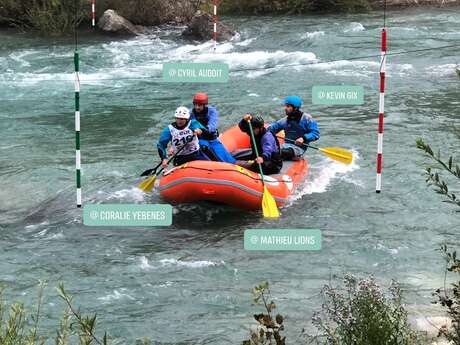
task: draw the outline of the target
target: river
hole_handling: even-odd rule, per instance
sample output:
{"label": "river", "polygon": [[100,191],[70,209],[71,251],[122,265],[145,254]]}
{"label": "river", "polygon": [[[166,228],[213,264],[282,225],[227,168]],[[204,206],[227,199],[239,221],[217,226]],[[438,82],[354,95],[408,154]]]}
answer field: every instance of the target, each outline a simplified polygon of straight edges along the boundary
{"label": "river", "polygon": [[[382,194],[375,194],[380,38],[383,17],[381,12],[354,15],[226,17],[222,18],[240,33],[239,39],[218,45],[215,53],[211,43],[191,43],[180,38],[181,28],[169,26],[151,29],[149,35],[128,39],[111,40],[97,34],[80,34],[79,43],[81,58],[81,138],[83,203],[162,203],[157,191],[147,196],[136,188],[140,173],[158,162],[155,144],[161,130],[172,121],[174,108],[182,104],[189,105],[195,91],[205,91],[220,112],[220,131],[234,125],[246,111],[260,111],[268,122],[283,116],[282,97],[298,93],[305,101],[304,109],[315,116],[321,131],[320,147],[337,146],[352,150],[356,158],[351,166],[339,164],[312,150],[306,154],[311,166],[309,176],[284,210],[279,220],[266,220],[258,213],[247,213],[226,207],[203,205],[182,205],[174,208],[172,227],[149,228],[83,227],[82,210],[75,207],[75,142],[73,104],[73,38],[46,39],[30,34],[0,30],[0,249],[0,283],[7,284],[10,299],[34,303],[39,279],[47,281],[44,328],[53,330],[63,306],[52,287],[62,280],[85,312],[98,312],[99,326],[121,342],[134,343],[134,339],[148,336],[158,344],[238,344],[246,337],[255,313],[263,310],[251,305],[251,288],[267,279],[280,312],[287,317],[288,340],[296,336],[320,307],[319,289],[336,273],[372,274],[385,286],[393,277],[402,283],[410,310],[431,314],[431,292],[442,284],[444,263],[437,249],[444,242],[458,247],[459,213],[425,185],[424,167],[431,163],[414,143],[420,137],[445,154],[458,152],[458,131],[460,82],[454,70],[459,61],[459,48],[436,49],[388,56],[387,71]],[[460,8],[423,9],[387,12],[389,53],[453,45],[460,42]],[[309,228],[322,230],[322,250],[318,252],[248,252],[243,249],[243,230],[252,228]],[[177,84],[160,82],[163,62],[216,62],[230,64],[230,78],[227,84]],[[364,105],[328,106],[311,104],[311,90],[314,85],[363,85],[365,93]]]}

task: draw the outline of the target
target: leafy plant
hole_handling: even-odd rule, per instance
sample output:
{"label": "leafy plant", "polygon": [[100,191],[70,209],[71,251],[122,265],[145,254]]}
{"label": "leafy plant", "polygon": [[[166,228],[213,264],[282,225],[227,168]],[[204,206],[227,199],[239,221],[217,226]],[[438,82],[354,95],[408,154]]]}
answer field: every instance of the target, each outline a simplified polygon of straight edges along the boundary
{"label": "leafy plant", "polygon": [[23,29],[29,29],[36,30],[47,35],[54,35],[67,34],[73,32],[74,28],[80,24],[84,19],[89,17],[89,2],[86,0],[23,0],[19,1],[15,0],[3,0],[0,9],[0,23],[6,24]]}
{"label": "leafy plant", "polygon": [[443,326],[439,331],[438,337],[443,336],[454,345],[460,345],[460,280],[452,284],[450,290],[446,286],[446,280],[448,272],[456,273],[460,275],[460,260],[457,258],[456,251],[450,252],[448,250],[447,245],[442,245],[440,249],[446,262],[444,285],[444,287],[436,290],[433,294],[437,299],[434,303],[439,304],[446,309],[447,314],[451,320],[451,327]]}
{"label": "leafy plant", "polygon": [[258,323],[256,329],[250,331],[250,339],[243,341],[242,345],[263,345],[268,344],[285,345],[286,337],[281,334],[284,329],[284,318],[280,313],[273,317],[273,310],[277,308],[273,300],[272,300],[268,282],[265,282],[253,288],[253,300],[254,304],[264,306],[266,313],[255,314],[254,318]]}
{"label": "leafy plant", "polygon": [[[43,345],[49,341],[49,337],[39,334],[39,322],[42,316],[41,312],[43,303],[43,294],[46,284],[40,282],[37,305],[35,313],[28,315],[22,303],[14,303],[8,307],[5,302],[4,298],[4,289],[0,289],[0,345]],[[57,288],[58,296],[65,302],[66,307],[54,340],[55,345],[108,345],[113,343],[105,331],[101,339],[96,334],[97,315],[87,316],[82,314],[79,309],[76,309],[73,303],[73,296],[66,291],[62,282]],[[136,342],[141,345],[149,345],[150,341],[147,337]]]}
{"label": "leafy plant", "polygon": [[313,317],[313,323],[319,331],[319,335],[306,337],[317,344],[340,345],[406,345],[415,344],[420,341],[419,336],[409,327],[406,311],[402,302],[402,294],[400,286],[396,281],[392,281],[386,295],[382,290],[372,276],[366,279],[359,280],[352,275],[345,275],[343,282],[345,290],[326,285],[322,289],[323,302],[321,311],[315,313]]}
{"label": "leafy plant", "polygon": [[[451,327],[443,326],[439,331],[438,336],[443,336],[454,345],[460,345],[460,280],[452,284],[450,290],[446,286],[447,273],[455,273],[460,274],[460,261],[457,257],[456,251],[450,252],[445,244],[441,246],[440,250],[446,262],[444,277],[444,287],[436,290],[433,294],[437,299],[434,303],[439,304],[446,309],[447,314],[451,320]],[[442,159],[440,151],[435,154],[429,145],[424,143],[423,139],[418,139],[416,142],[417,147],[425,152],[444,170],[457,179],[460,179],[460,167],[454,163],[452,155],[447,161]],[[429,185],[433,185],[436,187],[435,191],[447,197],[446,202],[460,206],[460,201],[454,193],[450,191],[448,185],[440,176],[438,172],[433,172],[431,167],[427,167],[425,173],[427,177],[426,182]]]}
{"label": "leafy plant", "polygon": [[[436,187],[435,191],[439,194],[445,195],[447,198],[446,202],[447,202],[460,206],[460,201],[457,197],[456,194],[450,191],[446,181],[441,178],[438,172],[434,171],[430,166],[425,169],[425,174],[427,178],[426,181],[429,186],[433,185]],[[418,139],[416,142],[417,148],[418,148],[426,152],[433,160],[437,162],[440,167],[458,179],[460,179],[460,168],[458,164],[454,164],[453,158],[451,155],[447,161],[442,159],[440,151],[435,154],[429,145],[424,143],[423,139]]]}

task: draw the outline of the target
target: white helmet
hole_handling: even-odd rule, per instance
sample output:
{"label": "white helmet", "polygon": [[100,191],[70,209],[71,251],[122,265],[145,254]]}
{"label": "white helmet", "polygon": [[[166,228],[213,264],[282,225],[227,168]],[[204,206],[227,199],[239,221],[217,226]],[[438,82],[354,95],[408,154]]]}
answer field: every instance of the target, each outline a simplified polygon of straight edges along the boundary
{"label": "white helmet", "polygon": [[190,113],[187,107],[181,106],[182,107],[178,107],[175,112],[175,116],[176,118],[187,119],[187,121],[190,117]]}

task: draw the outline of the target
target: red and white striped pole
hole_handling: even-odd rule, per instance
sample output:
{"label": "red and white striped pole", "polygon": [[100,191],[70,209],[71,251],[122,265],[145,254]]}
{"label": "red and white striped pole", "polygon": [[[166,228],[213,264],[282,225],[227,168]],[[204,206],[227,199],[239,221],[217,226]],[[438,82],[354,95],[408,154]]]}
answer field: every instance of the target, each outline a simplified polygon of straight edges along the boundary
{"label": "red and white striped pole", "polygon": [[379,113],[378,136],[377,164],[376,189],[376,193],[381,193],[381,185],[382,163],[382,158],[383,144],[384,116],[385,76],[386,52],[387,52],[386,31],[385,26],[382,30],[382,39],[381,54],[380,77],[380,85],[379,108]]}
{"label": "red and white striped pole", "polygon": [[92,14],[92,27],[95,27],[96,23],[96,0],[91,0],[91,5],[92,11],[91,16]]}
{"label": "red and white striped pole", "polygon": [[212,38],[214,42],[214,51],[216,51],[217,41],[217,24],[218,20],[217,13],[218,0],[213,0],[213,31]]}

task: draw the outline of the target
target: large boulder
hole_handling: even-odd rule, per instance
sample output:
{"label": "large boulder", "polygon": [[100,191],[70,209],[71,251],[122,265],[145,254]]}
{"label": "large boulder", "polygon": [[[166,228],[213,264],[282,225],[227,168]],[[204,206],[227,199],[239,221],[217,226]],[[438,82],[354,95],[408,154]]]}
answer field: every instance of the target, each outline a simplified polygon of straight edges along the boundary
{"label": "large boulder", "polygon": [[130,21],[121,16],[114,10],[108,9],[104,13],[100,18],[98,22],[98,27],[105,32],[112,34],[123,35],[137,35],[141,34],[145,32],[145,28],[141,26],[137,25],[133,25]]}
{"label": "large boulder", "polygon": [[[182,35],[190,39],[201,41],[207,41],[212,39],[213,27],[213,20],[211,15],[206,13],[197,12],[197,13],[192,19],[187,28],[183,31]],[[218,21],[217,28],[217,41],[221,42],[229,40],[237,33],[229,27],[219,22]]]}
{"label": "large boulder", "polygon": [[209,0],[103,0],[99,1],[99,6],[104,5],[104,8],[115,8],[119,14],[133,23],[148,26],[155,26],[169,23],[178,24],[188,24],[196,12],[202,5],[207,4]]}

